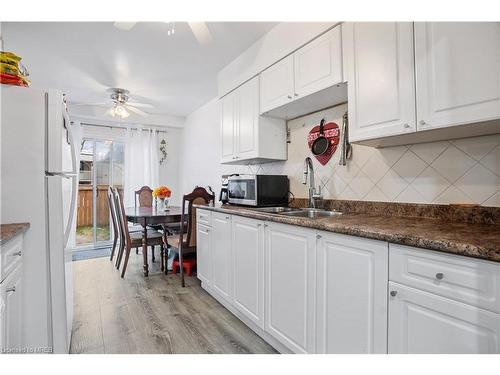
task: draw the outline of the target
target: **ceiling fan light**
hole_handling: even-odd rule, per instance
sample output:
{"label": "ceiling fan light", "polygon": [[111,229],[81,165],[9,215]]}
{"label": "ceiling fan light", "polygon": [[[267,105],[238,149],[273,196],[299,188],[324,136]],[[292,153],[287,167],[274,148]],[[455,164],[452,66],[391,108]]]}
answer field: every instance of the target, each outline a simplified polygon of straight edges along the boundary
{"label": "ceiling fan light", "polygon": [[124,118],[129,117],[130,114],[129,113],[122,105],[118,105],[114,107],[113,112],[113,117],[117,117]]}

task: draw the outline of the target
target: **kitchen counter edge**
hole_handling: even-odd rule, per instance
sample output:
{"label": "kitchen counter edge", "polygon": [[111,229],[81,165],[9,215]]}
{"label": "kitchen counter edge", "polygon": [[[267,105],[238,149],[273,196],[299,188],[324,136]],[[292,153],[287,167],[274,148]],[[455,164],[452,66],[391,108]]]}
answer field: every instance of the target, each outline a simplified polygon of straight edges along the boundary
{"label": "kitchen counter edge", "polygon": [[491,261],[500,262],[500,226],[493,224],[473,224],[446,222],[434,219],[430,219],[407,217],[382,216],[354,213],[345,213],[336,217],[316,219],[292,217],[270,213],[260,212],[254,209],[238,206],[225,207],[200,205],[194,205],[196,208],[255,219],[305,227],[330,232],[355,236],[384,241],[391,243],[475,258]]}

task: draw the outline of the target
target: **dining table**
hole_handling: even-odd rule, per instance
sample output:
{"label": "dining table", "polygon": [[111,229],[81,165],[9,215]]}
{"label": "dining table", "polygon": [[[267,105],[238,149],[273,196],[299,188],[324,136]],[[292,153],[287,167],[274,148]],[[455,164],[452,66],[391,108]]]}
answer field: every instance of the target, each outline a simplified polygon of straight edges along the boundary
{"label": "dining table", "polygon": [[165,225],[171,223],[181,223],[182,207],[172,206],[165,209],[161,209],[154,206],[152,207],[130,207],[125,209],[125,212],[127,220],[132,223],[141,225],[143,229],[143,252],[143,272],[146,278],[149,274],[147,244],[148,226],[159,225]]}

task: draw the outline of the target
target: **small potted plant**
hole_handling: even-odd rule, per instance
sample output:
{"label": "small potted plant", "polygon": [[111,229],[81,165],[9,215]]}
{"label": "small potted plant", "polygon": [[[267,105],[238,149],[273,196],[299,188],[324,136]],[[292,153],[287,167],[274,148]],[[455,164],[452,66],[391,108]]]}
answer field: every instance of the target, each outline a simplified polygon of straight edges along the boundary
{"label": "small potted plant", "polygon": [[167,210],[168,203],[168,199],[166,198],[170,198],[171,194],[171,190],[166,186],[160,186],[155,189],[154,189],[152,193],[155,198],[160,200],[160,205],[159,209],[162,210]]}

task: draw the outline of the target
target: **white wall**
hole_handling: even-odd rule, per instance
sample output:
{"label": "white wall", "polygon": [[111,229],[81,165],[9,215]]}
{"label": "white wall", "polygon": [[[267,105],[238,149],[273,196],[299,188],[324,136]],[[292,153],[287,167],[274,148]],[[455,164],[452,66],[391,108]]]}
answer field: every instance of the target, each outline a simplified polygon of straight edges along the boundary
{"label": "white wall", "polygon": [[221,169],[219,152],[220,148],[219,112],[218,99],[214,99],[209,102],[195,111],[187,117],[184,125],[180,151],[181,151],[180,162],[180,187],[183,194],[189,193],[197,185],[205,187],[209,185],[218,193],[221,185]]}
{"label": "white wall", "polygon": [[[338,166],[339,150],[325,167],[314,161],[317,184],[321,183],[325,198],[424,203],[471,203],[500,207],[500,135],[487,136],[380,149],[364,146],[353,145],[353,158],[346,167]],[[312,156],[307,146],[306,135],[314,124],[318,124],[321,118],[341,124],[342,115],[348,109],[346,104],[287,122],[292,134],[287,161],[250,166],[224,166],[220,164],[220,125],[218,101],[214,99],[187,117],[183,134],[181,164],[181,189],[187,193],[196,185],[212,185],[217,195],[220,189],[220,178],[222,174],[232,173],[287,174],[290,179],[292,192],[298,197],[307,197],[306,187],[301,184],[303,161],[306,156]]]}

